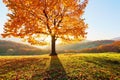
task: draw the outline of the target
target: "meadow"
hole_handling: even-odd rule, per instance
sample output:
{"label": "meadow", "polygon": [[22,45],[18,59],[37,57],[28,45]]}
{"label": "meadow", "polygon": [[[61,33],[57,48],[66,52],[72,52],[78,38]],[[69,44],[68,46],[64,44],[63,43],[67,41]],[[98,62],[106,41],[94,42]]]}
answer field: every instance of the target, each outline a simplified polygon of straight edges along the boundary
{"label": "meadow", "polygon": [[0,80],[120,80],[120,54],[118,53],[100,53],[94,54],[82,53],[78,54],[70,53],[63,53],[65,54],[60,54],[57,56],[50,56],[46,54],[42,55],[26,56],[0,56]]}

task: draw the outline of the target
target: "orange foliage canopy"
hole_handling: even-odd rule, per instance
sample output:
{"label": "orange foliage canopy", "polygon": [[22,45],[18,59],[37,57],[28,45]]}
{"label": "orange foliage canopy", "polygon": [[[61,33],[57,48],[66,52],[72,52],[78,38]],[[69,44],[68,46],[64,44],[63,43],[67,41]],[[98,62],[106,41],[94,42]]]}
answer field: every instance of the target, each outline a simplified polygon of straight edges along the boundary
{"label": "orange foliage canopy", "polygon": [[56,39],[59,38],[66,40],[80,40],[85,38],[86,33],[85,31],[87,27],[87,24],[85,24],[84,19],[81,18],[84,12],[84,10],[88,2],[88,0],[84,0],[82,3],[81,0],[3,0],[3,1],[11,12],[9,14],[8,12],[9,19],[6,23],[4,29],[4,33],[1,35],[4,37],[9,37],[11,36],[18,37],[26,39],[29,43],[33,44],[40,43],[36,41],[39,37],[43,37],[43,35],[48,36],[55,36]]}

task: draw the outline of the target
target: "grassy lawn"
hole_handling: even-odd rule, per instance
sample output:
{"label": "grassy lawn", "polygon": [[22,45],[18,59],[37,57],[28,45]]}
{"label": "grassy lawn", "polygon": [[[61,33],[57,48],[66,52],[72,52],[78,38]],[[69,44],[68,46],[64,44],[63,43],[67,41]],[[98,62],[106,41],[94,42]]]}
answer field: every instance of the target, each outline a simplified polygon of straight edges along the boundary
{"label": "grassy lawn", "polygon": [[72,54],[59,54],[58,56],[54,56],[52,57],[47,55],[29,56],[0,56],[0,80],[120,80],[120,54],[114,53],[109,53],[91,54],[74,54],[70,53]]}

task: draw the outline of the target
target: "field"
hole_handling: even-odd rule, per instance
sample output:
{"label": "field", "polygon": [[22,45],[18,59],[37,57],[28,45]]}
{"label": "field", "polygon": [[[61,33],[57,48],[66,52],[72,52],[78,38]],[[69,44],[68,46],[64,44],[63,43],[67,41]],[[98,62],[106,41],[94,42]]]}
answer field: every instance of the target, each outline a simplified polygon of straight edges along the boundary
{"label": "field", "polygon": [[106,53],[88,54],[78,54],[68,53],[66,54],[60,54],[57,56],[40,55],[28,56],[0,56],[0,80],[120,80],[120,54],[114,53]]}

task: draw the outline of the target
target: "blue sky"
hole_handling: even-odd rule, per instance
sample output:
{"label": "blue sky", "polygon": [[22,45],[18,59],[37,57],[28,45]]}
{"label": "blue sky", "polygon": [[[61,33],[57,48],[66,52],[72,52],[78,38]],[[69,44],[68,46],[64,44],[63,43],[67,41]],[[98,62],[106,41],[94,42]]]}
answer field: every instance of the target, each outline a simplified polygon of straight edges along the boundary
{"label": "blue sky", "polygon": [[87,36],[89,40],[94,40],[105,39],[109,39],[120,36],[120,0],[89,0],[89,3],[85,11],[86,11],[84,16],[86,20],[86,21],[89,25],[88,34]]}
{"label": "blue sky", "polygon": [[[119,37],[120,35],[120,0],[89,0],[89,3],[86,9],[83,17],[85,18],[86,23],[88,23],[89,27],[87,30],[88,33],[87,38],[89,40],[97,40],[110,39],[115,37]],[[7,8],[5,6],[2,2],[2,0],[0,0],[0,33],[4,32],[3,31],[3,26],[8,17],[6,15],[8,12]]]}

